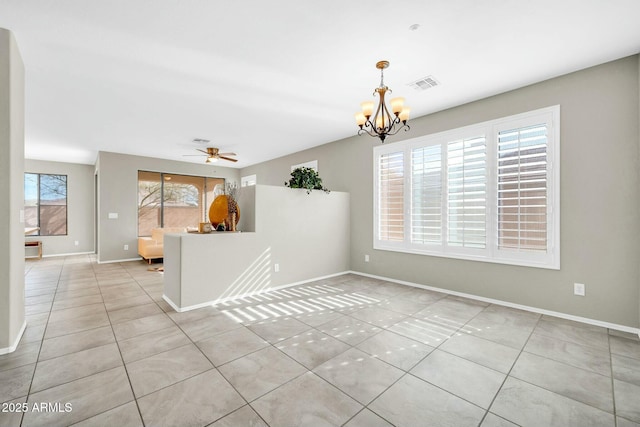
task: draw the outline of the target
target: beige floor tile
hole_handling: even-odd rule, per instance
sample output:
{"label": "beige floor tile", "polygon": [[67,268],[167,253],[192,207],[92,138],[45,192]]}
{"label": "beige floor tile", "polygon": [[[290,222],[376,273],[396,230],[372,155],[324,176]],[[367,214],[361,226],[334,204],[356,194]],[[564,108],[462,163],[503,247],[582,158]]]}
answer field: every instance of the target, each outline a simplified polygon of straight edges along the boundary
{"label": "beige floor tile", "polygon": [[242,327],[242,325],[225,315],[218,315],[214,316],[209,316],[193,321],[180,324],[180,328],[195,342],[202,341],[213,337],[219,334]]}
{"label": "beige floor tile", "polygon": [[213,366],[203,354],[192,344],[178,348],[127,364],[127,369],[132,387],[137,398],[151,393],[165,387],[213,368]]}
{"label": "beige floor tile", "polygon": [[215,421],[243,406],[245,402],[240,396],[216,370],[213,369],[158,391],[139,399],[139,406],[146,425],[155,426],[203,426]]}
{"label": "beige floor tile", "polygon": [[390,423],[385,420],[369,410],[365,408],[345,424],[344,427],[393,427]]}
{"label": "beige floor tile", "polygon": [[503,373],[509,373],[519,354],[519,351],[513,348],[463,332],[459,332],[443,343],[439,349]]}
{"label": "beige floor tile", "polygon": [[491,412],[518,425],[527,426],[537,426],[560,427],[572,426],[579,427],[613,427],[615,423],[613,415],[593,407],[514,378],[509,377],[501,389],[490,409]]}
{"label": "beige floor tile", "polygon": [[286,425],[323,427],[342,425],[363,408],[354,400],[312,373],[308,372],[252,403],[254,410],[271,426],[282,426]]}
{"label": "beige floor tile", "polygon": [[143,427],[143,425],[137,405],[135,401],[133,401],[117,407],[85,420],[73,425],[75,427],[108,427],[112,426],[129,427]]}
{"label": "beige floor tile", "polygon": [[313,369],[327,361],[351,348],[349,345],[330,336],[316,330],[310,330],[285,340],[278,342],[275,346],[308,369]]}
{"label": "beige floor tile", "polygon": [[168,328],[175,325],[168,316],[163,313],[124,322],[113,325],[113,330],[118,341],[125,340],[140,335],[159,330]]}
{"label": "beige floor tile", "polygon": [[357,349],[350,349],[319,366],[312,371],[364,405],[368,404],[401,377],[405,372]]}
{"label": "beige floor tile", "polygon": [[11,353],[0,355],[0,371],[11,369],[26,365],[36,363],[41,346],[40,342],[23,343],[21,342],[15,351]]}
{"label": "beige floor tile", "polygon": [[49,319],[49,323],[54,323],[78,319],[87,316],[106,312],[103,303],[96,303],[77,307],[73,307],[62,310],[58,310],[54,312],[52,312]]}
{"label": "beige floor tile", "polygon": [[383,330],[378,327],[357,319],[345,315],[345,317],[334,320],[321,325],[317,328],[322,332],[350,345],[356,345],[360,343]]}
{"label": "beige floor tile", "polygon": [[50,359],[92,348],[106,345],[115,342],[114,336],[110,325],[98,328],[53,338],[47,339],[43,341],[39,359],[41,361]]}
{"label": "beige floor tile", "polygon": [[533,333],[525,346],[524,351],[548,358],[583,369],[589,370],[596,373],[607,376],[611,376],[611,356],[608,350],[590,346],[581,345],[547,336]]}
{"label": "beige floor tile", "polygon": [[127,340],[119,341],[119,345],[123,360],[127,363],[144,358],[189,344],[192,342],[176,325],[169,328],[134,337]]}
{"label": "beige floor tile", "polygon": [[523,352],[518,359],[511,372],[511,376],[600,409],[608,412],[613,413],[613,400],[611,380],[609,376],[601,375],[528,353]]}
{"label": "beige floor tile", "polygon": [[268,347],[221,366],[218,368],[225,377],[241,394],[249,402],[280,386],[307,371],[304,367],[273,347]]}
{"label": "beige floor tile", "polygon": [[640,386],[633,384],[617,380],[614,380],[615,399],[616,409],[616,414],[619,416],[637,423],[640,423]]}
{"label": "beige floor tile", "polygon": [[31,393],[36,392],[50,388],[117,367],[122,365],[122,360],[116,344],[113,343],[102,346],[88,349],[40,362],[37,365],[31,388]]}
{"label": "beige floor tile", "polygon": [[154,315],[164,313],[154,302],[137,306],[119,309],[108,313],[112,324],[115,324],[137,319]]}
{"label": "beige floor tile", "polygon": [[0,371],[0,402],[7,402],[27,395],[36,364],[27,365],[11,369]]}
{"label": "beige floor tile", "polygon": [[54,404],[58,403],[63,409],[66,403],[71,405],[71,411],[67,412],[30,412],[25,414],[23,421],[23,427],[67,425],[81,421],[122,405],[133,400],[133,396],[124,367],[119,367],[106,371],[30,395],[28,401],[30,403],[39,403],[44,402]]}
{"label": "beige floor tile", "polygon": [[477,426],[484,415],[484,410],[466,401],[411,375],[405,375],[373,402],[369,405],[369,409],[394,425],[403,426],[414,426],[423,425],[426,419],[434,426],[442,426],[447,425],[459,427],[472,426]]}
{"label": "beige floor tile", "polygon": [[246,328],[242,327],[215,336],[206,340],[197,342],[196,344],[215,366],[219,366],[223,364],[231,361],[268,346],[270,345],[257,335]]}
{"label": "beige floor tile", "polygon": [[74,319],[65,320],[57,322],[49,322],[46,329],[45,339],[52,338],[64,335],[71,334],[110,325],[109,319],[104,308],[102,310],[92,314],[88,314]]}
{"label": "beige floor tile", "polygon": [[241,408],[222,418],[209,426],[210,427],[236,427],[240,426],[251,427],[268,427],[264,420],[248,405],[246,405]]}
{"label": "beige floor tile", "polygon": [[24,409],[23,405],[26,401],[26,396],[21,398],[6,402],[7,406],[3,403],[2,407],[0,411],[0,427],[13,427],[20,426],[23,417]]}
{"label": "beige floor tile", "polygon": [[54,302],[52,308],[53,311],[63,310],[71,308],[97,304],[102,302],[102,296],[99,294],[93,294],[95,295],[90,295],[73,298],[57,299]]}
{"label": "beige floor tile", "polygon": [[437,349],[411,370],[412,374],[446,391],[487,410],[507,375]]}
{"label": "beige floor tile", "polygon": [[150,304],[154,302],[149,296],[145,295],[142,295],[130,298],[125,298],[113,300],[105,303],[105,307],[107,311],[111,312],[113,311],[131,307],[140,306],[146,304]]}

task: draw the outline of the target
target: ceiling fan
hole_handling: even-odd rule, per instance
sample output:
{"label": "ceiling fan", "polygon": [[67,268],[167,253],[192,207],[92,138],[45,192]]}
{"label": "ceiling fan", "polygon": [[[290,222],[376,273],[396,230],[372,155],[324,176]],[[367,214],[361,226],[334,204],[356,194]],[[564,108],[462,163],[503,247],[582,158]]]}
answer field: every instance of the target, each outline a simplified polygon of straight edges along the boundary
{"label": "ceiling fan", "polygon": [[236,156],[236,153],[229,152],[227,153],[219,153],[219,149],[215,147],[206,147],[206,151],[201,149],[196,148],[196,150],[204,154],[184,155],[185,156],[200,156],[207,155],[206,163],[216,162],[220,159],[229,161],[233,162],[237,162],[238,160],[227,156]]}

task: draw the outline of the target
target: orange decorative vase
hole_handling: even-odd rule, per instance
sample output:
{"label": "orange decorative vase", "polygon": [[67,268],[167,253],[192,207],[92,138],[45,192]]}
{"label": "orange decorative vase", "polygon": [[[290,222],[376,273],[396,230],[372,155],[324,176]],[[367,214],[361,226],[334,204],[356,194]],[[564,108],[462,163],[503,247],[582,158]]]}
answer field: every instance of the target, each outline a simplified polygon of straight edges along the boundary
{"label": "orange decorative vase", "polygon": [[[218,224],[226,222],[224,221],[229,221],[230,217],[228,202],[228,196],[224,195],[221,195],[216,197],[210,207],[209,212],[209,218],[211,223],[214,228],[217,228]],[[236,225],[240,218],[240,211],[239,207],[235,201],[236,214],[235,221]]]}

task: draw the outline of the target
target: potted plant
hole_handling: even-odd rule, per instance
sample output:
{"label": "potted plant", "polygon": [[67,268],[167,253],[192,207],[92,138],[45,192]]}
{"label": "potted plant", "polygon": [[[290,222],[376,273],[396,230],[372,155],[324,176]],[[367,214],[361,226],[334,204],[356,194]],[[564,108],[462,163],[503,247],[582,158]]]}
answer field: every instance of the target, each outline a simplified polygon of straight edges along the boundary
{"label": "potted plant", "polygon": [[318,174],[314,169],[306,167],[300,167],[293,170],[289,182],[285,182],[285,186],[292,188],[299,188],[306,189],[308,195],[313,190],[322,190],[326,193],[330,193],[330,190],[322,186],[322,180]]}

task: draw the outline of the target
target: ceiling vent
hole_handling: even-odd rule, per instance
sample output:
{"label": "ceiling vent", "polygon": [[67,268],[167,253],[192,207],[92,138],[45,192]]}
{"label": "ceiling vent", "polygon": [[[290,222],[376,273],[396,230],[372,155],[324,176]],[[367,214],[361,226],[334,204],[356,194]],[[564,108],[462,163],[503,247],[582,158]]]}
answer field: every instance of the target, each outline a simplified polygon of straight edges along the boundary
{"label": "ceiling vent", "polygon": [[408,85],[416,90],[426,90],[439,85],[439,82],[432,76],[427,76],[416,81],[408,84]]}
{"label": "ceiling vent", "polygon": [[194,138],[192,142],[196,144],[206,145],[207,144],[211,141],[210,140],[199,138]]}

